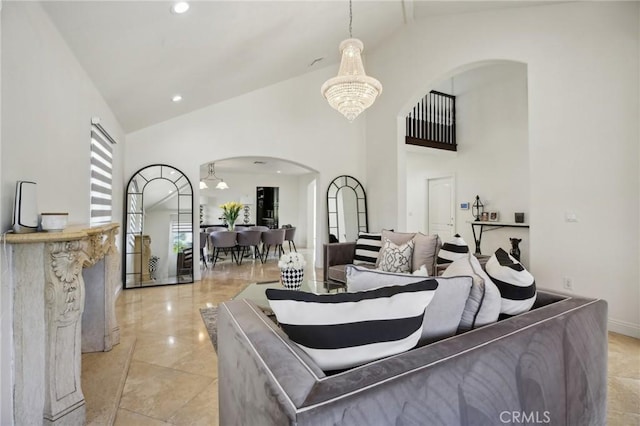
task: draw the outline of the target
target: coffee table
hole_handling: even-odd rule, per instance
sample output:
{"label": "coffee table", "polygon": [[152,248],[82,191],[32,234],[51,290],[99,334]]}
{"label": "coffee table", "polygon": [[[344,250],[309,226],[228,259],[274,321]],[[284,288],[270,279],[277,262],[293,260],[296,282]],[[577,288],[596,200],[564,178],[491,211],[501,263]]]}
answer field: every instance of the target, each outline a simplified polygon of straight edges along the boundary
{"label": "coffee table", "polygon": [[[253,283],[250,284],[232,299],[248,299],[264,310],[271,311],[268,300],[265,293],[266,289],[272,288],[275,289],[285,289],[279,281],[271,281],[267,282]],[[304,280],[301,287],[300,291],[310,292],[316,294],[325,294],[339,291],[343,288],[320,281],[310,280]]]}

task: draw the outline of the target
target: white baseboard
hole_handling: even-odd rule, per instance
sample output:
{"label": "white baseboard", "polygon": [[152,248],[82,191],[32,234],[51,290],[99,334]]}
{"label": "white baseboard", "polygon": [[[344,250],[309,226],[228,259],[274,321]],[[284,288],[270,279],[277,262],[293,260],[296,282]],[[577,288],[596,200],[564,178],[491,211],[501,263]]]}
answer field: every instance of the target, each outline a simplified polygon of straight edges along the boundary
{"label": "white baseboard", "polygon": [[627,322],[610,318],[608,321],[608,330],[614,332],[636,338],[640,339],[640,325]]}

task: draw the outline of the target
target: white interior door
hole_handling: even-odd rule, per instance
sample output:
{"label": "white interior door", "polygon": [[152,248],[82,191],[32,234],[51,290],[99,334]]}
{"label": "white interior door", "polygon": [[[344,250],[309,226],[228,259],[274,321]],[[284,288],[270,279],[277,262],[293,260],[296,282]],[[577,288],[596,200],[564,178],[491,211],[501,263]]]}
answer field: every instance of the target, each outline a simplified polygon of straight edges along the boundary
{"label": "white interior door", "polygon": [[454,207],[455,193],[454,181],[453,177],[444,177],[440,178],[428,179],[428,197],[428,206],[427,210],[428,214],[428,230],[429,234],[438,234],[443,241],[447,241],[451,239],[455,232],[455,211]]}

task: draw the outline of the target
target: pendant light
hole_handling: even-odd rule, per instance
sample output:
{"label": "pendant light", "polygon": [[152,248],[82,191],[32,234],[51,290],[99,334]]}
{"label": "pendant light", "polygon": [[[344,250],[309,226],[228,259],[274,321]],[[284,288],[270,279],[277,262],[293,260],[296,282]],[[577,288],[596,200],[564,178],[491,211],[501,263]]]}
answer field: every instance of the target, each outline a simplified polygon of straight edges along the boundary
{"label": "pendant light", "polygon": [[200,189],[208,189],[208,186],[205,181],[210,180],[219,181],[216,186],[216,189],[224,190],[229,188],[228,184],[221,178],[217,177],[215,173],[215,164],[211,162],[208,166],[208,175],[204,178],[200,180]]}

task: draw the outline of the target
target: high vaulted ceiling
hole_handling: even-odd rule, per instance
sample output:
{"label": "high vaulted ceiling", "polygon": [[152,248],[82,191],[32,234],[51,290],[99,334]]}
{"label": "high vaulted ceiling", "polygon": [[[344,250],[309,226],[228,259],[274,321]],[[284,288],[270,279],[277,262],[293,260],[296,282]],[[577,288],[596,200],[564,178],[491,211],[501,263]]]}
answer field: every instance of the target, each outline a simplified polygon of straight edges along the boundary
{"label": "high vaulted ceiling", "polygon": [[[172,2],[160,1],[80,1],[44,1],[43,6],[79,61],[103,95],[127,133],[316,69],[339,62],[338,44],[348,36],[349,10],[348,1],[327,0],[273,1],[192,1],[190,10],[182,15],[170,13]],[[502,1],[493,2],[421,1],[396,0],[378,1],[353,0],[353,36],[364,40],[365,52],[373,50],[386,38],[413,19],[446,14],[471,12],[486,9],[529,5],[536,2]],[[177,104],[170,100],[177,93],[184,99]]]}

